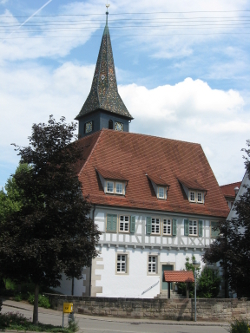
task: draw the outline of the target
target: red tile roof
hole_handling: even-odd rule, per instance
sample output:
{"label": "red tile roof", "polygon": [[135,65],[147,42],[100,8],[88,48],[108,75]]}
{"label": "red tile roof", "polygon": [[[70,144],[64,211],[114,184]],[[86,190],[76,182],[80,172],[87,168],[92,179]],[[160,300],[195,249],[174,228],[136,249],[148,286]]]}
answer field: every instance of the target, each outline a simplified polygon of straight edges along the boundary
{"label": "red tile roof", "polygon": [[114,171],[104,170],[100,168],[99,168],[97,169],[96,169],[101,175],[104,179],[118,180],[125,181],[127,180],[127,178],[119,173],[120,172]]}
{"label": "red tile roof", "polygon": [[206,188],[200,184],[198,182],[196,179],[179,179],[180,184],[181,183],[189,189],[196,190],[206,191]]}
{"label": "red tile roof", "polygon": [[164,278],[166,282],[194,282],[194,276],[193,271],[164,271]]}
{"label": "red tile roof", "polygon": [[220,186],[221,189],[225,197],[230,197],[235,198],[235,193],[234,188],[236,187],[240,188],[241,182],[242,181],[233,183]]}
{"label": "red tile roof", "polygon": [[[83,147],[83,158],[79,166],[79,178],[82,184],[84,196],[89,196],[89,200],[94,204],[122,207],[155,210],[165,212],[170,212],[190,214],[198,214],[219,217],[227,217],[229,210],[226,201],[221,191],[203,151],[199,144],[139,134],[104,129],[100,131],[79,140],[79,144]],[[125,196],[117,196],[110,194],[105,194],[99,180],[96,170],[105,170],[109,173],[119,173],[128,180]],[[187,198],[178,179],[190,179],[202,185],[207,191],[204,204],[190,203]],[[170,186],[167,200],[158,200],[146,173],[153,177],[164,179]]]}
{"label": "red tile roof", "polygon": [[157,185],[167,186],[169,185],[165,180],[160,177],[159,177],[156,175],[153,176],[153,175],[146,174],[148,178],[152,181]]}

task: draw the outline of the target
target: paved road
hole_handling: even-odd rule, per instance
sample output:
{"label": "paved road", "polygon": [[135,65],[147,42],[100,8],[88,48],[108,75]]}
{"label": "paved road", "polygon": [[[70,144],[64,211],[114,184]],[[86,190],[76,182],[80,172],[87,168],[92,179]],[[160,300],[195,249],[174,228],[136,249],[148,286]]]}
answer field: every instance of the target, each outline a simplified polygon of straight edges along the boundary
{"label": "paved road", "polygon": [[[76,314],[75,317],[78,322],[81,333],[224,333],[228,332],[228,325],[221,323],[222,324],[204,323],[181,322],[167,321],[153,321],[142,319],[133,319],[125,318],[127,319],[104,317],[94,317]],[[24,314],[25,317],[30,318],[32,317],[32,306],[25,304],[8,301],[4,301],[3,304],[2,313],[11,312],[18,312]],[[49,324],[58,325],[62,325],[62,314],[58,311],[39,308],[39,322]],[[67,323],[67,317],[65,314],[65,326]]]}

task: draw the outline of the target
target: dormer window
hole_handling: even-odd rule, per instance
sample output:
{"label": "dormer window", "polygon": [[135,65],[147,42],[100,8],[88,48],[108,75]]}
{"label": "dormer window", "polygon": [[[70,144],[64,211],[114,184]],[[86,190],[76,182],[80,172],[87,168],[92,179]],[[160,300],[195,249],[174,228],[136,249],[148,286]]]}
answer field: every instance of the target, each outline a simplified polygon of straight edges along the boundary
{"label": "dormer window", "polygon": [[167,192],[169,188],[169,186],[165,181],[165,180],[158,176],[155,176],[146,174],[146,175],[150,181],[155,192],[157,198],[162,200],[166,200],[167,198]]}
{"label": "dormer window", "polygon": [[205,196],[207,192],[205,188],[199,184],[196,180],[181,180],[179,179],[180,184],[182,185],[183,189],[185,192],[190,203],[197,203],[204,204],[205,200]]}
{"label": "dormer window", "polygon": [[167,189],[166,187],[158,186],[157,187],[157,191],[158,193],[157,198],[160,199],[167,199]]}
{"label": "dormer window", "polygon": [[116,193],[118,194],[122,194],[123,192],[123,184],[119,182],[116,182]]}
{"label": "dormer window", "polygon": [[107,192],[109,193],[113,193],[114,191],[114,182],[107,181]]}
{"label": "dormer window", "polygon": [[192,191],[190,191],[190,201],[195,201],[195,193]]}
{"label": "dormer window", "polygon": [[124,176],[119,173],[114,171],[103,170],[97,169],[99,170],[96,170],[98,174],[103,187],[104,193],[108,194],[121,195],[119,196],[125,195],[126,191],[126,187],[128,183],[128,181]]}
{"label": "dormer window", "polygon": [[201,191],[189,190],[189,201],[191,202],[200,203],[204,203],[204,191]]}
{"label": "dormer window", "polygon": [[121,195],[125,194],[125,183],[124,183],[120,181],[116,181],[106,180],[106,193],[112,193]]}

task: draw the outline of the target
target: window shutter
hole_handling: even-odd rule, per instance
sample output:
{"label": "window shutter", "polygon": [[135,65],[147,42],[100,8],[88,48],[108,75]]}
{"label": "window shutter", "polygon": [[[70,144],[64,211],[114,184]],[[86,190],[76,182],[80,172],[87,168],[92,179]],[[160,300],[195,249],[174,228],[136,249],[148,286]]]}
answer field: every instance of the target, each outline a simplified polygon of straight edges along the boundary
{"label": "window shutter", "polygon": [[146,232],[147,234],[151,234],[152,228],[152,221],[151,217],[146,217]]}
{"label": "window shutter", "polygon": [[131,216],[130,219],[130,232],[133,233],[135,232],[135,216]]}
{"label": "window shutter", "polygon": [[176,219],[173,219],[172,222],[172,236],[176,236],[177,230],[177,224]]}
{"label": "window shutter", "polygon": [[202,237],[203,235],[203,222],[204,221],[200,220],[198,222],[198,233],[199,237]]}
{"label": "window shutter", "polygon": [[218,227],[218,223],[213,221],[211,221],[211,237],[217,237],[219,234],[219,229],[216,230],[212,229]]}
{"label": "window shutter", "polygon": [[107,214],[107,231],[114,232],[116,232],[117,226],[117,215],[109,214]]}
{"label": "window shutter", "polygon": [[189,234],[189,223],[188,219],[184,219],[184,236],[188,236]]}

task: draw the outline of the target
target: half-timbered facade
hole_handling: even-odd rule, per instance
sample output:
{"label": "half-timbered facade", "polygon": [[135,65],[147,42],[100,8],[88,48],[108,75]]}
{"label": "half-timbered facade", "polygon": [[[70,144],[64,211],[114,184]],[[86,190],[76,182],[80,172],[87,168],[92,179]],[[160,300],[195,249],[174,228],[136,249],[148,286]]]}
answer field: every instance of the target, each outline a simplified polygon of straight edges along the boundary
{"label": "half-timbered facade", "polygon": [[[90,267],[83,268],[83,279],[74,281],[74,295],[81,296],[132,297],[154,297],[168,288],[164,278],[164,270],[184,270],[186,257],[192,258],[193,254],[200,263],[204,249],[216,238],[216,233],[213,229],[219,219],[227,217],[229,210],[226,202],[203,151],[199,144],[139,134],[129,133],[129,122],[133,119],[119,96],[116,83],[115,70],[108,27],[106,24],[90,93],[77,118],[79,122],[79,144],[83,148],[82,159],[79,163],[78,176],[82,184],[83,195],[88,198],[92,206],[91,216],[101,232],[98,248],[99,254],[92,262]],[[66,294],[71,294],[71,281],[63,279],[60,291]]]}

